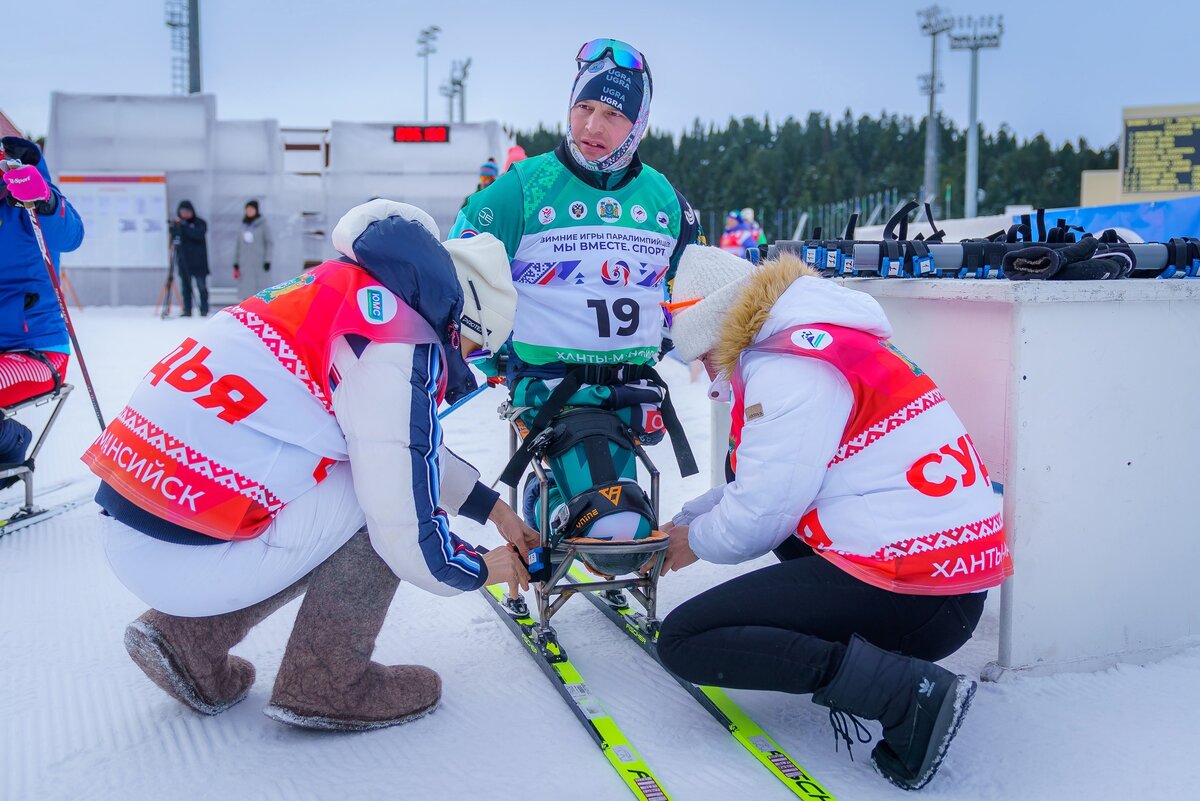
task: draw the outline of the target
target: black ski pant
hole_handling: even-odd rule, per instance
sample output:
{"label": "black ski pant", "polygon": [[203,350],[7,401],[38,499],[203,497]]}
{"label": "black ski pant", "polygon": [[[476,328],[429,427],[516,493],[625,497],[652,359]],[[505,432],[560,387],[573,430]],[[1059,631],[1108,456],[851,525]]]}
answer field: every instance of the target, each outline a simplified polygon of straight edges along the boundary
{"label": "black ski pant", "polygon": [[727,581],[680,605],[664,619],[657,645],[661,659],[672,672],[695,683],[742,689],[771,690],[802,694],[813,692],[833,679],[851,636],[857,634],[882,649],[933,662],[955,652],[970,638],[982,613],[986,592],[950,596],[906,595],[875,588],[838,568],[798,540],[790,539],[776,551],[782,562]]}
{"label": "black ski pant", "polygon": [[182,301],[182,313],[186,316],[191,316],[193,304],[193,292],[192,281],[195,280],[199,303],[199,311],[202,316],[207,316],[209,310],[207,280],[207,273],[194,273],[180,265],[179,272]]}

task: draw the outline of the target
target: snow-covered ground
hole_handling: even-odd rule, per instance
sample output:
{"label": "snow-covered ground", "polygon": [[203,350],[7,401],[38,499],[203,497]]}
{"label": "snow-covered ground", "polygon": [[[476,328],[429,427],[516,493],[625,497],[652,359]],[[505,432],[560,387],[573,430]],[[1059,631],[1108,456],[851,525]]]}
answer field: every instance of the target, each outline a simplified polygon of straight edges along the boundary
{"label": "snow-covered ground", "polygon": [[[627,799],[630,795],[529,657],[478,595],[441,599],[402,584],[378,642],[376,658],[384,663],[419,662],[435,667],[444,679],[444,698],[437,713],[406,726],[361,735],[317,734],[288,728],[262,715],[298,602],[263,623],[234,651],[256,663],[259,679],[246,700],[217,718],[200,717],[160,692],[130,661],[121,645],[124,626],[144,608],[110,573],[100,546],[95,506],[91,504],[0,539],[0,801],[70,799],[522,799]],[[1181,799],[1197,797],[1192,751],[1200,706],[1200,648],[1146,667],[1124,666],[1098,673],[1016,678],[981,685],[972,709],[939,775],[920,795],[929,799]],[[575,600],[556,617],[561,640],[590,684],[676,799],[784,799],[792,797],[647,657],[583,600]],[[734,691],[732,695],[772,736],[842,801],[909,798],[880,779],[869,767],[869,746],[856,749],[854,762],[836,752],[825,712],[802,696]],[[149,366],[202,320],[159,321],[149,309],[88,309],[74,316],[104,412],[113,416]],[[69,378],[78,387],[37,464],[41,483],[89,476],[77,457],[98,432],[75,361]],[[499,391],[480,397],[448,419],[448,442],[490,477],[498,473],[507,452],[506,435],[494,413]],[[689,386],[686,368],[670,360],[664,366],[697,456],[707,454],[708,403],[700,385]],[[706,587],[763,563],[732,568],[699,564],[662,582],[664,612]],[[997,592],[972,642],[945,664],[973,676],[997,653]],[[671,510],[703,488],[703,476],[664,481],[664,510]],[[496,534],[464,521],[456,530],[487,545],[500,541]],[[651,453],[669,477],[674,465],[667,445]],[[91,481],[57,492],[54,500],[80,496],[95,485]],[[19,500],[17,488],[0,495],[0,510]]]}

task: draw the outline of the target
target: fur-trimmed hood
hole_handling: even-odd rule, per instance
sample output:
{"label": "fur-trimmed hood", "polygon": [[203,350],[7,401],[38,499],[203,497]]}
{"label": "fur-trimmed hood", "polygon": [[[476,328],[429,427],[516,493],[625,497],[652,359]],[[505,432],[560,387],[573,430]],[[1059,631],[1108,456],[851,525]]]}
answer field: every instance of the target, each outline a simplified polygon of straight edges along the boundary
{"label": "fur-trimmed hood", "polygon": [[863,292],[847,288],[824,278],[795,255],[782,253],[777,259],[764,263],[752,276],[722,324],[718,341],[713,351],[715,364],[723,376],[732,376],[742,352],[753,344],[786,328],[799,325],[825,323],[861,330],[885,338],[891,338],[892,328],[883,311],[875,299]]}

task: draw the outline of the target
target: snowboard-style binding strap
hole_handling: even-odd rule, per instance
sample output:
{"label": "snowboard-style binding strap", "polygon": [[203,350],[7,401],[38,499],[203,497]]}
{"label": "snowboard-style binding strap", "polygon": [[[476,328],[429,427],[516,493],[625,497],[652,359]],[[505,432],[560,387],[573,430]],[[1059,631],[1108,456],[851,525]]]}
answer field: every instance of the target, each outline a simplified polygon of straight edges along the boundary
{"label": "snowboard-style binding strap", "polygon": [[652,526],[657,525],[656,517],[650,500],[639,485],[629,480],[621,480],[605,486],[595,486],[577,495],[567,503],[568,517],[562,533],[562,537],[569,538],[575,533],[588,531],[599,519],[621,512],[631,512],[650,521]]}
{"label": "snowboard-style binding strap", "polygon": [[[663,553],[669,544],[669,535],[655,528],[647,538],[635,541],[607,540],[584,537],[564,539],[563,545],[578,553],[580,561],[589,572],[607,580],[614,580],[616,575],[605,568],[610,564],[620,562],[635,566],[634,570],[651,566],[658,554]],[[622,570],[616,572],[634,572]]]}

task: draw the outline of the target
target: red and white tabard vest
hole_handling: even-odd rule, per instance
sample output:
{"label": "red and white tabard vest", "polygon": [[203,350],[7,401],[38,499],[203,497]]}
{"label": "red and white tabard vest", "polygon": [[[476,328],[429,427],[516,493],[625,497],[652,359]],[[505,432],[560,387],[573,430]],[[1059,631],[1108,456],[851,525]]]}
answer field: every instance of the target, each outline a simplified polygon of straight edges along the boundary
{"label": "red and white tabard vest", "polygon": [[[998,499],[970,436],[933,381],[889,342],[863,332],[834,325],[816,324],[785,329],[749,349],[821,359],[837,368],[848,381],[855,398],[852,413],[818,494],[798,525],[797,536],[837,566],[873,586],[908,594],[952,595],[993,587],[1013,573]],[[744,419],[745,387],[740,368],[734,374],[731,442],[734,470]]]}
{"label": "red and white tabard vest", "polygon": [[[428,322],[358,266],[330,260],[306,274],[266,290],[221,312],[159,361],[136,388],[128,404],[81,457],[90,469],[131,502],[165,520],[222,540],[238,540],[258,537],[284,505],[324,479],[329,466],[348,459],[346,440],[332,412],[330,376],[333,344],[340,335],[357,334],[376,342],[432,343],[438,340]],[[445,391],[445,369],[439,371],[438,403]]]}

